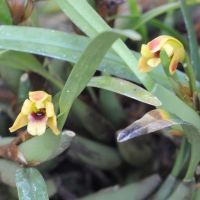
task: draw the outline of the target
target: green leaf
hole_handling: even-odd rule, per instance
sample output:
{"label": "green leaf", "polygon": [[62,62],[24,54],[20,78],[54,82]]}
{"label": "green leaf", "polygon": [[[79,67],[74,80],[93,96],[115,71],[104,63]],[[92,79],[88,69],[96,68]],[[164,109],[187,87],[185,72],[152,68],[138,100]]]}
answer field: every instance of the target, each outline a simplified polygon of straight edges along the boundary
{"label": "green leaf", "polygon": [[191,61],[194,72],[194,73],[196,80],[200,81],[200,67],[199,69],[200,64],[200,60],[198,48],[198,44],[195,31],[194,28],[193,21],[192,23],[191,15],[188,10],[187,4],[186,4],[185,0],[179,0],[181,7],[181,11],[182,11],[186,26],[189,40],[191,55]]}
{"label": "green leaf", "polygon": [[0,6],[1,4],[0,9],[0,22],[1,22],[7,25],[12,25],[12,19],[10,11],[7,5],[5,0],[0,0]]}
{"label": "green leaf", "polygon": [[118,141],[120,141],[121,142],[137,136],[143,135],[174,125],[179,124],[181,125],[186,136],[188,140],[191,145],[191,157],[189,167],[187,173],[185,177],[186,180],[191,180],[194,174],[196,167],[200,160],[199,148],[200,140],[200,131],[193,125],[187,122],[182,120],[174,114],[171,113],[164,110],[158,109],[160,110],[154,110],[149,112],[140,119],[135,122],[122,131],[118,136]]}
{"label": "green leaf", "polygon": [[181,200],[192,200],[193,196],[194,196],[195,188],[195,181],[193,177],[191,180],[183,180],[181,183],[176,189],[170,196],[170,197],[166,199],[169,200],[176,200],[174,199]]}
{"label": "green leaf", "polygon": [[152,200],[166,200],[166,198],[170,195],[172,190],[174,187],[175,183],[177,179],[170,174],[165,180],[164,182],[159,189],[157,193],[153,196]]}
{"label": "green leaf", "polygon": [[[2,32],[0,30],[0,47],[4,49],[9,49],[19,51],[23,51],[64,60],[71,62],[76,63],[80,56],[82,51],[86,48],[90,41],[90,39],[86,37],[64,33],[56,31],[42,29],[29,27],[1,26],[0,29]],[[124,61],[119,57],[110,52],[108,52],[99,66],[98,70],[104,71],[116,76],[119,76],[126,79],[139,83],[141,83],[139,79],[134,75],[133,71],[129,69]],[[157,67],[157,68],[148,73],[152,78],[156,82],[160,84],[169,90],[171,89],[170,85],[161,67]],[[185,74],[178,71],[179,78],[183,83],[187,84],[185,80]],[[133,52],[135,58],[138,60],[141,55],[139,53]],[[200,85],[198,81],[199,91],[200,93]],[[15,34],[13,35],[13,31]]]}
{"label": "green leaf", "polygon": [[34,200],[48,200],[48,197],[46,188],[44,180],[39,171],[34,168],[29,168],[25,169],[18,169],[16,172],[16,182],[19,198],[19,200],[29,199]]}
{"label": "green leaf", "polygon": [[[168,11],[176,9],[180,7],[180,4],[177,2],[173,3],[170,3],[160,6],[156,8],[152,9],[141,16],[141,18],[135,23],[129,28],[131,28],[135,30],[142,25],[151,19],[155,18],[155,17],[164,13]],[[192,0],[187,2],[187,5],[190,5],[200,3],[196,0]]]}
{"label": "green leaf", "polygon": [[[84,32],[89,36],[93,38],[95,36],[99,33],[110,30],[111,29],[106,23],[86,1],[78,0],[54,0],[68,17]],[[140,73],[137,69],[138,64],[136,58],[132,55],[130,51],[127,47],[121,40],[117,40],[115,44],[111,47],[124,61],[130,69],[138,78],[147,89],[151,91],[154,87],[155,85],[151,78],[146,74],[144,74]]]}
{"label": "green leaf", "polygon": [[161,181],[161,178],[156,174],[155,174],[148,177],[134,183],[128,184],[116,190],[116,188],[110,188],[110,190],[107,190],[90,195],[87,196],[79,199],[80,200],[120,200],[124,199],[129,200],[142,200],[147,198],[152,192],[156,190],[156,188],[160,185]]}
{"label": "green leaf", "polygon": [[27,71],[32,71],[37,73],[49,80],[51,81],[60,88],[64,87],[63,86],[62,84],[57,81],[56,80],[56,79],[52,77],[44,67],[43,68],[41,64],[33,55],[26,53],[19,52],[13,51],[6,51],[8,50],[0,52],[0,64],[6,67],[12,67],[20,70]]}
{"label": "green leaf", "polygon": [[111,147],[107,145],[90,140],[80,136],[76,135],[72,144],[71,148],[71,152],[77,159],[86,164],[94,167],[100,169],[106,170],[110,170],[114,169],[118,167],[122,164],[123,161],[120,155],[118,150],[114,147]]}
{"label": "green leaf", "polygon": [[74,100],[86,86],[94,74],[103,58],[108,50],[109,50],[111,46],[121,35],[125,35],[126,37],[130,37],[137,40],[140,39],[140,35],[135,32],[124,31],[120,31],[114,30],[112,31],[107,31],[100,34],[92,40],[82,54],[78,61],[73,68],[73,69],[68,78],[61,95],[60,100],[60,112],[65,112],[65,115],[63,115],[59,118],[62,118],[61,127],[63,123],[64,124],[65,119]]}
{"label": "green leaf", "polygon": [[88,86],[96,87],[104,89],[121,94],[128,97],[132,98],[145,103],[156,106],[160,106],[162,103],[153,95],[146,90],[132,83],[121,79],[110,77],[104,76],[100,76],[102,77],[93,77],[88,84]]}
{"label": "green leaf", "polygon": [[[3,182],[3,183],[12,187],[16,187],[15,177],[16,171],[17,170],[22,168],[17,164],[12,161],[4,159],[0,159],[0,168],[1,182]],[[8,139],[10,139],[9,137]]]}

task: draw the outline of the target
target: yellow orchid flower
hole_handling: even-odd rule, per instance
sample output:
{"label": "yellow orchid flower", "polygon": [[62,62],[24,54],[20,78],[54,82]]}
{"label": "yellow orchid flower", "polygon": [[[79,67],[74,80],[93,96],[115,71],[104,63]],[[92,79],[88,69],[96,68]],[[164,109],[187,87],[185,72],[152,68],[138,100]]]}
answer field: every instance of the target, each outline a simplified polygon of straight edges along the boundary
{"label": "yellow orchid flower", "polygon": [[147,44],[148,45],[143,44],[141,50],[142,57],[139,60],[139,64],[138,71],[145,73],[150,71],[156,67],[158,66],[158,65],[161,61],[160,56],[159,58],[160,51],[164,49],[171,60],[170,64],[169,69],[170,74],[173,75],[174,74],[177,67],[178,63],[183,61],[185,57],[185,51],[183,46],[181,42],[171,36],[163,35],[156,38]]}
{"label": "yellow orchid flower", "polygon": [[56,116],[54,110],[54,106],[52,102],[51,103],[52,98],[51,95],[50,95],[43,91],[36,91],[34,92],[29,92],[29,99],[31,100],[26,99],[23,104],[21,111],[18,116],[13,125],[10,129],[9,127],[10,132],[13,132],[18,129],[24,126],[28,125],[27,128],[28,133],[35,136],[36,135],[41,135],[45,132],[46,128],[46,124],[50,127],[55,135],[57,135],[61,132],[57,129],[57,125]]}

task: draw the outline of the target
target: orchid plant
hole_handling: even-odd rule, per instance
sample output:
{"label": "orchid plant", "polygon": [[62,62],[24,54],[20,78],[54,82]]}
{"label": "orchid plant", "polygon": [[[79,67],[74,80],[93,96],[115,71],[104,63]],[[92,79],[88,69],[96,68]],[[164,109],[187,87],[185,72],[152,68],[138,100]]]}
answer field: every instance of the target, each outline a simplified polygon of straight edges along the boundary
{"label": "orchid plant", "polygon": [[[148,164],[149,160],[153,159],[153,151],[151,146],[137,136],[147,135],[158,130],[168,130],[167,137],[173,140],[178,136],[182,143],[170,172],[161,185],[161,176],[154,174],[144,179],[124,186],[120,190],[93,194],[79,199],[132,199],[132,197],[143,200],[148,197],[152,200],[196,200],[200,198],[200,188],[196,171],[200,158],[199,152],[200,134],[200,109],[199,105],[200,79],[200,61],[195,34],[188,9],[188,5],[199,4],[199,0],[172,2],[141,14],[136,1],[127,0],[131,14],[125,17],[132,22],[130,26],[123,30],[110,28],[106,22],[108,18],[103,18],[94,10],[104,9],[108,10],[114,8],[124,1],[62,0],[46,1],[44,9],[51,8],[63,11],[75,25],[89,37],[82,36],[58,31],[39,28],[38,14],[34,6],[39,1],[27,0],[0,0],[0,20],[4,25],[0,25],[0,76],[5,84],[9,86],[15,94],[9,104],[0,103],[0,107],[13,121],[13,125],[8,129],[15,137],[8,137],[8,132],[0,140],[0,173],[2,182],[13,187],[17,187],[19,199],[38,199],[45,200],[59,191],[53,179],[44,181],[39,171],[30,166],[37,166],[39,170],[52,168],[53,163],[59,165],[63,153],[71,144],[70,151],[78,161],[100,170],[117,171],[116,179],[124,180],[130,178],[128,174],[121,173],[120,168],[125,162],[130,168],[131,174],[133,166],[141,170],[141,175]],[[126,127],[122,122],[128,122],[126,113],[115,93],[119,94],[156,107],[157,109],[152,110]],[[154,18],[163,13],[169,13],[180,7],[188,28],[189,42],[173,29],[166,26]],[[161,27],[165,34],[160,35],[151,41],[147,40],[147,29],[144,23],[148,22]],[[121,39],[129,38],[141,45],[139,53],[130,50]],[[84,98],[86,92],[93,106],[89,106]],[[67,71],[61,64],[67,61],[70,66]],[[182,64],[184,72],[177,70],[179,64]],[[70,128],[70,124],[74,125],[75,130],[64,130]],[[111,16],[112,20],[123,16]],[[94,74],[97,70],[101,71],[101,75]],[[98,88],[99,98],[98,97],[94,88]],[[172,15],[166,15],[167,19]],[[66,123],[67,118],[70,123]],[[152,174],[154,170],[150,170]]]}

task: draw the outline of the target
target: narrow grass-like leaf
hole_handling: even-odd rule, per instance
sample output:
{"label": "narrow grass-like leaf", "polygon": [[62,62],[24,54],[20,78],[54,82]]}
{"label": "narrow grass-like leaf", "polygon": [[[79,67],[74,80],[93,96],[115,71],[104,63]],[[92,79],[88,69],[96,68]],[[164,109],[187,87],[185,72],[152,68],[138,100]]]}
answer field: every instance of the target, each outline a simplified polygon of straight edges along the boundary
{"label": "narrow grass-like leaf", "polygon": [[0,0],[0,22],[1,22],[7,25],[12,25],[12,19],[10,11],[7,5],[5,0]]}
{"label": "narrow grass-like leaf", "polygon": [[[142,39],[138,44],[139,49],[141,45],[147,43],[148,41],[147,30],[145,24],[144,24],[140,27],[139,27],[137,31],[142,35]],[[141,16],[141,12],[137,3],[135,0],[128,0],[129,5],[131,13],[134,14],[139,15],[137,16]]]}
{"label": "narrow grass-like leaf", "polygon": [[160,106],[162,103],[153,95],[147,91],[140,87],[132,83],[121,79],[110,77],[104,76],[100,76],[102,77],[93,77],[88,84],[88,86],[96,87],[106,89],[110,91],[118,93],[129,97],[148,104],[156,106]]}
{"label": "narrow grass-like leaf", "polygon": [[[110,28],[106,23],[91,7],[86,1],[78,0],[72,0],[74,1],[66,0],[54,0],[60,7],[64,12],[79,28],[89,36],[93,38],[95,36],[99,33],[103,32],[104,31],[110,30]],[[155,85],[153,81],[147,74],[143,74],[138,71],[137,68],[138,63],[137,62],[136,58],[132,55],[130,51],[126,46],[121,40],[117,40],[115,44],[113,44],[112,48],[124,61],[130,69],[138,78],[142,83],[148,90],[152,90],[153,89]]]}
{"label": "narrow grass-like leaf", "polygon": [[[128,32],[124,31],[120,31],[114,30],[116,31],[107,31],[100,34],[92,40],[85,50],[84,51],[76,64],[73,68],[73,69],[65,85],[61,95],[60,102],[60,113],[64,112],[66,114],[61,116],[62,123],[64,124],[65,119],[74,100],[86,86],[94,74],[103,58],[108,50],[109,50],[112,44],[122,35],[131,36],[129,30]],[[140,39],[140,35],[136,33],[132,33],[132,38],[139,39]]]}
{"label": "narrow grass-like leaf", "polygon": [[[180,7],[180,4],[177,2],[174,3],[166,4],[153,9],[149,11],[142,15],[140,19],[135,23],[131,26],[131,28],[136,30],[139,27],[151,19],[155,18],[155,17],[164,13],[171,10],[176,9]],[[187,5],[190,5],[200,3],[196,0],[190,0],[192,1],[187,1]]]}
{"label": "narrow grass-like leaf", "polygon": [[[86,48],[90,41],[90,39],[86,37],[64,33],[61,32],[42,29],[27,27],[18,27],[4,26],[0,26],[0,48],[21,51],[42,55],[69,61],[70,62],[76,63],[80,56],[82,51]],[[119,57],[110,52],[108,52],[99,66],[98,70],[104,71],[117,76],[139,83],[141,83],[139,79],[134,75],[133,71],[129,69],[124,61]],[[160,84],[169,90],[171,89],[170,85],[168,81],[161,68],[162,67],[157,67],[157,68],[148,73],[152,78],[155,82]],[[184,73],[178,71],[179,77],[182,83],[186,83]],[[141,55],[139,53],[133,52],[135,58],[138,60]],[[200,85],[198,82],[196,87],[199,87],[199,93],[200,91]],[[15,33],[13,36],[13,32]],[[134,63],[131,64],[134,65]]]}
{"label": "narrow grass-like leaf", "polygon": [[197,41],[196,36],[190,14],[188,10],[187,4],[186,4],[185,0],[179,0],[181,6],[181,10],[183,14],[184,19],[186,24],[188,36],[190,45],[191,57],[191,61],[195,76],[196,80],[200,81],[200,58],[198,49],[198,45]]}
{"label": "narrow grass-like leaf", "polygon": [[25,158],[27,162],[40,162],[40,163],[45,161],[53,154],[59,143],[61,135],[57,136],[52,132],[50,128],[48,128],[45,133],[41,136],[34,137],[29,140],[25,142],[24,142],[18,146],[19,151],[22,153]]}
{"label": "narrow grass-like leaf", "polygon": [[42,176],[38,170],[34,168],[28,168],[26,169],[18,169],[16,172],[16,182],[19,198],[19,200],[29,199],[34,200],[48,200],[48,197],[46,187],[44,180]]}

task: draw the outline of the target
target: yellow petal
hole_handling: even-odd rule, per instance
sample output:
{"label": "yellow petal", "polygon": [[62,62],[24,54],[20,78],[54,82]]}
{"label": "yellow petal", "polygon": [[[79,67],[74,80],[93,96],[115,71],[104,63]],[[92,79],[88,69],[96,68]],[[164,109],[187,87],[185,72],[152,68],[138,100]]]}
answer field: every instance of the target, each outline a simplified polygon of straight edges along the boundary
{"label": "yellow petal", "polygon": [[33,102],[39,102],[37,103],[42,102],[47,99],[47,101],[51,101],[51,95],[50,95],[43,91],[37,91],[33,92],[29,92],[29,99]]}
{"label": "yellow petal", "polygon": [[153,55],[147,46],[148,45],[143,44],[141,48],[141,55],[144,57],[148,58],[152,58]]}
{"label": "yellow petal", "polygon": [[16,119],[12,127],[9,128],[10,132],[13,132],[18,129],[28,124],[28,116],[21,113],[20,113]]}
{"label": "yellow petal", "polygon": [[169,40],[163,45],[162,49],[165,49],[166,52],[169,57],[171,57],[177,49],[182,48],[183,48],[182,45],[180,45],[177,41]]}
{"label": "yellow petal", "polygon": [[45,132],[46,128],[47,119],[48,119],[45,112],[40,111],[36,113],[32,111],[28,116],[28,122],[27,131],[32,135],[41,135]]}
{"label": "yellow petal", "polygon": [[151,52],[154,53],[157,51],[161,50],[162,46],[169,40],[172,40],[176,42],[183,48],[183,44],[182,46],[181,42],[174,38],[170,36],[165,35],[161,35],[163,36],[160,36],[156,38],[147,44],[148,47]]}
{"label": "yellow petal", "polygon": [[26,99],[23,104],[21,111],[21,113],[25,114],[23,115],[27,115],[31,112],[31,108],[33,104],[33,102],[29,101],[31,100]]}
{"label": "yellow petal", "polygon": [[44,132],[45,134],[46,126],[46,122],[42,121],[43,122],[39,122],[29,121],[28,124],[27,129],[28,133],[34,136],[37,135],[39,136],[43,134]]}
{"label": "yellow petal", "polygon": [[154,68],[158,66],[159,63],[160,65],[161,59],[159,58],[152,58],[148,60],[147,64],[152,67]]}
{"label": "yellow petal", "polygon": [[45,103],[43,102],[35,102],[34,104],[35,106],[38,110],[41,109],[45,108]]}
{"label": "yellow petal", "polygon": [[60,131],[57,129],[57,125],[56,116],[54,113],[53,117],[48,118],[47,125],[51,128],[52,132],[56,135],[59,135]]}
{"label": "yellow petal", "polygon": [[53,103],[49,102],[46,102],[46,114],[48,118],[53,116],[55,114],[54,111],[54,107]]}
{"label": "yellow petal", "polygon": [[147,64],[148,60],[148,58],[141,57],[139,60],[138,66],[138,70],[139,72],[144,73],[151,71],[153,69],[155,69]]}
{"label": "yellow petal", "polygon": [[169,71],[172,76],[175,72],[178,64],[178,62],[182,62],[184,60],[185,56],[185,50],[182,48],[180,48],[176,50],[170,63],[169,70]]}

